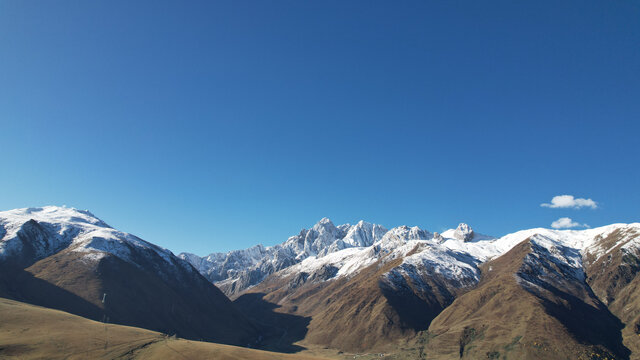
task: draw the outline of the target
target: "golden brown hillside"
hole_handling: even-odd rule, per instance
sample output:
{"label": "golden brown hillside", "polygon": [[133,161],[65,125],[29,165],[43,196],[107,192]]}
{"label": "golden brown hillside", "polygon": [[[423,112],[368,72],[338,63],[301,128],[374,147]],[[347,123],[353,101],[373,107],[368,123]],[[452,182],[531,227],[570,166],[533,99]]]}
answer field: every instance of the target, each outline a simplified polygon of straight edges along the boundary
{"label": "golden brown hillside", "polygon": [[[93,264],[83,260],[82,254],[71,249],[66,249],[38,261],[25,268],[0,265],[0,296],[18,301],[60,310],[98,321],[106,319],[111,323],[139,327],[195,340],[201,340],[242,346],[255,343],[258,336],[256,329],[215,286],[204,279],[200,274],[177,267],[171,275],[161,276],[154,270],[162,260],[157,260],[155,264],[144,258],[137,259],[137,266],[113,256],[106,256],[98,262]],[[227,326],[212,326],[212,324],[226,324]]]}
{"label": "golden brown hillside", "polygon": [[[623,325],[593,294],[583,280],[570,278],[567,270],[535,253],[535,245],[528,241],[521,243],[499,258],[483,265],[483,278],[476,288],[461,296],[435,318],[423,339],[425,352],[428,359],[449,359],[453,358],[470,359],[568,359],[629,359],[629,350],[623,346],[620,331]],[[552,274],[564,274],[557,277]]]}
{"label": "golden brown hillside", "polygon": [[599,242],[604,249],[610,249],[605,256],[596,257],[594,254],[588,253],[583,260],[588,283],[596,295],[625,325],[622,334],[624,341],[624,345],[632,351],[631,359],[635,360],[640,359],[640,279],[637,275],[640,270],[640,256],[634,246],[626,247],[630,242],[635,241],[640,234],[633,228],[617,230],[600,239]]}
{"label": "golden brown hillside", "polygon": [[[290,322],[286,323],[286,334],[291,342],[298,341],[303,347],[326,347],[351,352],[374,352],[378,351],[397,352],[397,344],[427,329],[429,324],[453,299],[452,293],[455,289],[448,288],[446,283],[433,276],[428,279],[431,290],[425,294],[414,290],[410,279],[406,279],[409,286],[401,291],[388,289],[380,280],[382,275],[403,262],[401,258],[386,262],[381,260],[364,269],[352,277],[346,277],[324,282],[307,282],[298,287],[295,275],[286,277],[272,276],[234,301],[236,305],[247,313],[254,322],[264,322],[272,328],[282,327],[282,318],[285,314],[291,317]],[[283,314],[275,319],[274,314]]]}
{"label": "golden brown hillside", "polygon": [[311,360],[320,358],[303,355],[275,353],[233,346],[171,338],[160,333],[133,327],[100,323],[61,311],[36,306],[0,298],[0,358],[5,359],[161,359],[201,359],[234,360],[248,359],[257,360]]}

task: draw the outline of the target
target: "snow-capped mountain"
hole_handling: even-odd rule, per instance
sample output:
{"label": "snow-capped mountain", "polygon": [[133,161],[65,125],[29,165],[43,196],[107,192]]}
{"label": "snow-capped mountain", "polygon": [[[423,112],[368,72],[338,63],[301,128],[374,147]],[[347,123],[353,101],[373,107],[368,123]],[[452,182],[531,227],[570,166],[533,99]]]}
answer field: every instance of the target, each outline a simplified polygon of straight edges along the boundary
{"label": "snow-capped mountain", "polygon": [[105,256],[114,256],[135,266],[139,266],[139,262],[134,258],[139,255],[158,258],[163,260],[155,270],[164,276],[177,273],[171,268],[178,267],[190,272],[193,268],[185,262],[173,255],[171,251],[159,247],[130,234],[114,229],[88,211],[71,208],[51,206],[36,208],[26,208],[0,212],[0,260],[21,264],[29,264],[54,254],[64,249],[68,249],[80,255],[82,261],[95,263]]}
{"label": "snow-capped mountain", "polygon": [[[167,250],[127,233],[116,230],[87,211],[61,207],[48,206],[37,208],[26,208],[0,212],[0,296],[62,310],[97,320],[142,327],[195,339],[208,339],[226,343],[242,345],[255,342],[258,337],[256,328],[218,289],[187,262]],[[210,324],[227,324],[214,326]]]}
{"label": "snow-capped mountain", "polygon": [[[616,231],[626,230],[630,235],[640,231],[640,224],[617,224],[586,230],[553,230],[541,228],[520,231],[500,238],[494,238],[480,234],[475,234],[469,225],[462,223],[457,229],[447,230],[438,236],[416,227],[411,228],[403,226],[389,230],[380,240],[367,247],[351,248],[333,252],[323,256],[310,256],[302,261],[279,272],[283,276],[300,273],[314,273],[329,268],[335,269],[335,277],[350,276],[375,263],[385,264],[398,259],[403,260],[383,275],[383,281],[393,288],[403,284],[407,278],[411,280],[413,289],[430,289],[430,282],[435,278],[447,279],[447,287],[458,288],[474,285],[480,280],[481,274],[480,265],[488,261],[499,257],[527,239],[539,250],[527,260],[533,263],[543,252],[549,260],[565,269],[564,275],[572,274],[576,279],[584,279],[582,258],[587,256],[596,261],[617,245],[604,246],[599,240]],[[633,240],[628,239],[621,251],[630,252],[639,252],[640,238],[629,235]]]}
{"label": "snow-capped mountain", "polygon": [[382,226],[361,221],[354,225],[346,224],[336,226],[327,218],[323,218],[310,229],[302,229],[299,234],[291,237],[282,244],[269,247],[259,245],[243,250],[237,250],[226,253],[213,253],[205,257],[200,257],[194,254],[184,253],[177,256],[188,261],[206,277],[211,281],[215,283],[228,294],[236,294],[262,281],[266,276],[296,264],[308,258],[322,258],[330,254],[346,249],[357,247],[368,247],[379,241],[388,231]]}
{"label": "snow-capped mountain", "polygon": [[[371,245],[309,255],[291,265],[273,273],[240,294],[229,292],[243,308],[251,309],[251,300],[255,294],[287,313],[313,319],[305,329],[305,341],[311,344],[357,351],[386,346],[429,329],[429,333],[441,334],[442,342],[431,351],[444,352],[441,358],[451,358],[464,350],[447,348],[445,344],[460,343],[465,336],[464,327],[484,328],[499,318],[504,324],[493,335],[501,348],[522,335],[522,321],[500,311],[509,307],[526,319],[532,309],[538,309],[541,323],[536,328],[536,336],[544,338],[544,329],[555,329],[553,342],[558,344],[569,343],[572,347],[557,350],[555,355],[537,354],[534,358],[565,358],[587,353],[616,354],[624,357],[626,346],[635,346],[638,336],[635,332],[624,338],[632,344],[623,346],[612,334],[617,331],[615,320],[604,304],[612,304],[611,311],[629,324],[640,324],[640,306],[631,303],[640,284],[633,285],[640,267],[640,223],[617,224],[586,230],[553,230],[541,228],[520,231],[498,238],[478,234],[465,224],[439,234],[414,227],[401,226],[391,229]],[[595,318],[593,327],[604,329],[602,333],[583,334],[580,326],[575,325],[586,316]],[[485,357],[494,350],[488,345],[481,354],[474,350],[470,358]],[[490,309],[479,306],[496,294],[501,294]],[[464,322],[473,318],[472,308],[484,322]],[[514,357],[529,357],[525,345]],[[589,338],[588,344],[600,344],[594,348],[583,344],[585,335]],[[234,284],[237,280],[229,277],[225,282]],[[552,303],[558,303],[559,308],[549,309]],[[513,332],[505,333],[502,328],[513,328]],[[528,342],[540,341],[529,335]],[[511,299],[511,304],[499,299]],[[466,305],[455,305],[461,300]]]}
{"label": "snow-capped mountain", "polygon": [[[632,291],[625,285],[635,280],[635,274],[640,268],[640,224],[617,224],[585,230],[555,230],[540,228],[523,230],[497,238],[480,234],[464,223],[440,234],[415,227],[401,226],[387,230],[382,226],[363,222],[336,226],[326,217],[308,230],[303,230],[280,245],[265,248],[261,246],[223,254],[212,254],[205,258],[185,254],[179,255],[191,262],[243,308],[253,311],[253,294],[293,315],[311,318],[311,323],[301,331],[306,332],[305,341],[312,344],[357,351],[390,343],[427,329],[434,322],[433,331],[442,333],[442,339],[458,342],[457,337],[467,336],[453,329],[468,315],[459,313],[476,305],[455,306],[457,299],[474,304],[492,294],[505,292],[504,299],[516,293],[522,300],[523,308],[513,311],[526,313],[528,308],[539,308],[539,303],[558,302],[568,305],[555,312],[542,307],[544,323],[539,328],[557,328],[556,340],[573,344],[570,350],[558,350],[556,356],[572,356],[589,352],[624,355],[626,347],[606,334],[589,334],[593,343],[602,344],[595,348],[582,344],[584,334],[574,334],[572,317],[592,316],[602,322],[599,326],[608,333],[615,331],[615,322],[603,303],[616,303],[616,294]],[[640,304],[633,313],[618,312],[630,322],[640,322]],[[477,316],[493,321],[497,314],[481,307]],[[493,272],[500,275],[497,285],[483,285]],[[487,290],[500,284],[504,284],[504,290]],[[495,338],[505,342],[503,333],[496,333]],[[518,322],[514,319],[505,323],[508,328]],[[636,341],[637,336],[627,336],[625,341]],[[636,309],[624,300],[625,309]],[[452,356],[452,352],[445,352],[443,359]],[[256,319],[264,315],[258,312],[253,314]],[[436,351],[444,351],[441,343]],[[512,339],[523,335],[513,333]]]}
{"label": "snow-capped mountain", "polygon": [[638,287],[640,224],[617,224],[581,231],[559,231],[543,229],[524,230],[501,238],[503,249],[509,249],[481,265],[481,281],[460,295],[431,321],[428,330],[429,334],[437,334],[422,350],[435,358],[450,358],[459,356],[463,358],[493,358],[544,359],[580,358],[585,359],[636,359],[640,349],[639,333],[640,305],[637,300],[639,293]]}
{"label": "snow-capped mountain", "polygon": [[554,255],[561,253],[557,259],[581,271],[580,259],[587,254],[599,254],[603,251],[595,240],[620,227],[637,225],[616,224],[599,228],[583,230],[553,230],[541,228],[521,231],[498,238],[476,233],[468,224],[462,223],[456,228],[445,231],[440,234],[414,227],[401,226],[388,230],[382,226],[361,221],[354,225],[347,224],[336,226],[327,218],[323,218],[309,230],[305,229],[281,244],[270,247],[258,245],[248,249],[232,251],[227,253],[213,253],[206,257],[185,253],[178,256],[188,261],[210,280],[215,283],[230,296],[234,296],[259,283],[271,274],[278,273],[282,276],[297,273],[313,274],[318,271],[324,272],[323,276],[311,278],[326,280],[329,273],[336,277],[348,276],[378,261],[387,262],[397,259],[403,259],[402,264],[385,273],[385,281],[393,287],[393,280],[408,276],[414,280],[414,285],[424,285],[420,279],[436,276],[448,278],[459,286],[476,284],[480,277],[480,265],[507,252],[514,246],[528,238]]}
{"label": "snow-capped mountain", "polygon": [[[225,253],[213,253],[205,257],[184,253],[178,255],[192,264],[206,277],[217,285],[229,296],[234,296],[259,283],[271,274],[281,271],[285,274],[297,272],[312,273],[320,268],[327,273],[320,277],[311,277],[315,279],[326,278],[332,271],[326,272],[327,269],[337,269],[334,275],[341,276],[350,274],[384,257],[388,260],[404,256],[410,252],[416,253],[416,247],[420,248],[419,255],[413,254],[409,262],[424,258],[427,263],[438,264],[437,268],[440,272],[465,274],[477,281],[479,274],[477,265],[498,252],[490,246],[489,242],[478,245],[479,241],[491,241],[492,237],[475,233],[469,225],[462,223],[455,229],[448,230],[440,234],[414,227],[401,226],[388,230],[384,226],[361,221],[354,225],[346,224],[336,226],[327,218],[323,218],[310,229],[304,229],[297,235],[291,237],[284,243],[270,247],[259,245],[243,250],[238,250]],[[463,253],[465,249],[472,252],[479,252],[475,255]],[[416,266],[405,265],[405,272]],[[474,280],[457,279],[468,283]]]}

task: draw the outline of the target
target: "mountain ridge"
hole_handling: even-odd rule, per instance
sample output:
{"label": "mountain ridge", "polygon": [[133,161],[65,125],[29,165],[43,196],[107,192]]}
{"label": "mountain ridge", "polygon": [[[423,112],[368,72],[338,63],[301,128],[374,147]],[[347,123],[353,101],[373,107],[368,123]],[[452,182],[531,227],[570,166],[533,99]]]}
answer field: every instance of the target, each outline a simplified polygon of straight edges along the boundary
{"label": "mountain ridge", "polygon": [[[229,296],[233,297],[252,286],[256,285],[270,275],[310,258],[322,258],[346,249],[362,248],[369,247],[382,240],[387,235],[387,241],[402,242],[406,240],[417,239],[425,240],[438,238],[442,240],[442,235],[415,227],[409,227],[404,225],[388,230],[384,226],[360,220],[356,225],[346,224],[335,226],[331,220],[325,217],[309,229],[302,229],[298,235],[291,236],[283,243],[267,247],[259,244],[246,249],[235,250],[224,253],[212,253],[203,257],[189,253],[180,253],[179,257],[188,261],[206,277],[217,285]],[[493,238],[482,234],[476,234],[469,225],[462,223],[457,228],[450,230],[451,234],[461,234],[463,241],[484,240]]]}
{"label": "mountain ridge", "polygon": [[[622,358],[628,358],[627,348],[637,341],[632,335],[625,335],[624,342],[599,335],[584,335],[576,326],[565,332],[560,329],[575,323],[565,318],[587,314],[604,323],[597,325],[615,332],[622,329],[603,303],[602,296],[588,295],[592,290],[597,294],[604,293],[595,284],[587,283],[592,273],[582,261],[588,257],[591,263],[599,264],[618,248],[637,255],[640,248],[640,223],[624,224],[620,223],[586,230],[559,230],[540,228],[522,230],[497,238],[477,234],[466,224],[439,234],[414,227],[402,226],[388,230],[379,240],[369,246],[345,248],[325,254],[311,255],[264,276],[263,280],[240,291],[224,291],[246,310],[255,295],[279,308],[281,312],[311,318],[303,344],[335,347],[351,351],[362,351],[373,348],[382,350],[396,342],[431,330],[431,322],[435,320],[434,329],[441,339],[469,336],[462,331],[451,333],[442,330],[440,316],[444,317],[459,298],[474,298],[482,293],[483,280],[492,270],[492,264],[522,244],[529,246],[521,265],[524,270],[504,275],[517,280],[511,289],[522,298],[522,303],[544,312],[547,326],[558,327],[558,337],[574,345],[569,352],[561,351],[557,342],[555,355],[596,352]],[[534,294],[536,286],[559,288],[559,283],[570,287],[558,295]],[[572,313],[570,307],[549,307],[550,302],[561,302],[573,301],[572,306],[582,310]],[[634,315],[625,317],[640,330],[640,305]],[[635,277],[635,272],[626,271],[624,260],[619,260],[630,284]],[[580,346],[585,338],[600,342],[600,347]],[[486,332],[495,341],[506,341],[506,347],[516,335],[508,339]],[[472,358],[484,355],[465,348],[460,351]],[[521,348],[524,358],[543,354]],[[640,264],[636,257],[622,254],[620,259],[635,259]],[[611,234],[625,233],[627,237],[617,238]],[[488,354],[500,349],[484,349]],[[442,358],[450,358],[453,354],[445,353]],[[529,313],[525,308],[515,312]],[[351,326],[339,321],[344,318]],[[636,334],[627,328],[625,333]],[[495,316],[489,311],[485,316]],[[404,309],[411,309],[410,316]]]}
{"label": "mountain ridge", "polygon": [[[170,251],[131,235],[112,228],[89,212],[68,208],[50,206],[38,208],[26,208],[0,212],[0,268],[0,295],[20,301],[63,310],[96,320],[136,326],[193,339],[206,339],[234,345],[245,345],[255,343],[259,337],[257,327],[243,315],[221,291],[205,278],[189,263],[177,257]],[[228,328],[210,327],[211,322],[229,323]]]}

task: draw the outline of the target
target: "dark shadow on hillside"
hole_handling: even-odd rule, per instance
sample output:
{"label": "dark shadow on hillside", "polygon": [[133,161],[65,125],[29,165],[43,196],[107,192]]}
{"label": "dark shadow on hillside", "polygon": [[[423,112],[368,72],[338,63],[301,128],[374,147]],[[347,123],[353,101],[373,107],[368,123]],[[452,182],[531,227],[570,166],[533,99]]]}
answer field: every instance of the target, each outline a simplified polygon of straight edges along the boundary
{"label": "dark shadow on hillside", "polygon": [[311,318],[278,312],[275,310],[281,306],[269,302],[263,299],[265,293],[251,293],[249,294],[244,294],[234,301],[235,305],[259,326],[262,338],[259,348],[266,350],[288,353],[293,353],[306,349],[293,343],[302,340],[306,336]]}
{"label": "dark shadow on hillside", "polygon": [[[573,334],[578,341],[585,343],[604,346],[613,351],[622,359],[629,359],[631,351],[623,345],[622,330],[625,325],[614,315],[609,310],[606,306],[599,304],[597,308],[589,305],[577,297],[567,293],[557,288],[545,284],[544,288],[565,301],[567,305],[554,302],[546,298],[538,296],[541,299],[547,313],[560,321],[566,328],[569,332]],[[595,295],[591,294],[594,299]]]}
{"label": "dark shadow on hillside", "polygon": [[100,321],[104,313],[101,308],[72,293],[46,281],[38,278],[24,269],[11,266],[0,266],[0,297],[4,297],[13,300],[49,308],[65,311],[77,315],[95,320]]}
{"label": "dark shadow on hillside", "polygon": [[[388,303],[395,311],[399,317],[403,327],[412,329],[417,332],[427,330],[432,320],[443,311],[444,307],[435,301],[430,302],[418,296],[412,291],[406,290],[400,292],[390,288],[381,282],[379,286]],[[441,291],[448,293],[445,288]]]}
{"label": "dark shadow on hillside", "polygon": [[154,272],[154,265],[162,261],[135,259],[142,268],[113,256],[103,257],[96,267],[88,267],[79,259],[83,254],[66,251],[41,260],[26,270],[17,265],[0,264],[0,295],[15,300],[49,308],[61,310],[93,320],[143,328],[188,339],[240,346],[245,346],[255,343],[259,331],[248,319],[233,306],[228,298],[198,273],[177,267],[182,273],[174,272],[175,278]]}

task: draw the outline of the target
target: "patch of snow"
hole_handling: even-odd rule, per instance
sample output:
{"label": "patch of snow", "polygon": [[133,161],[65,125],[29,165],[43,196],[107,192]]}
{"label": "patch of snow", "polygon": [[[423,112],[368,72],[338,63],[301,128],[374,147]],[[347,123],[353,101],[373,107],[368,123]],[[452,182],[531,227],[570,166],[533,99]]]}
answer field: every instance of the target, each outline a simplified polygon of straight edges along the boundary
{"label": "patch of snow", "polygon": [[83,256],[83,260],[84,259],[91,261],[96,262],[107,256],[108,256],[108,254],[104,252],[90,252]]}

